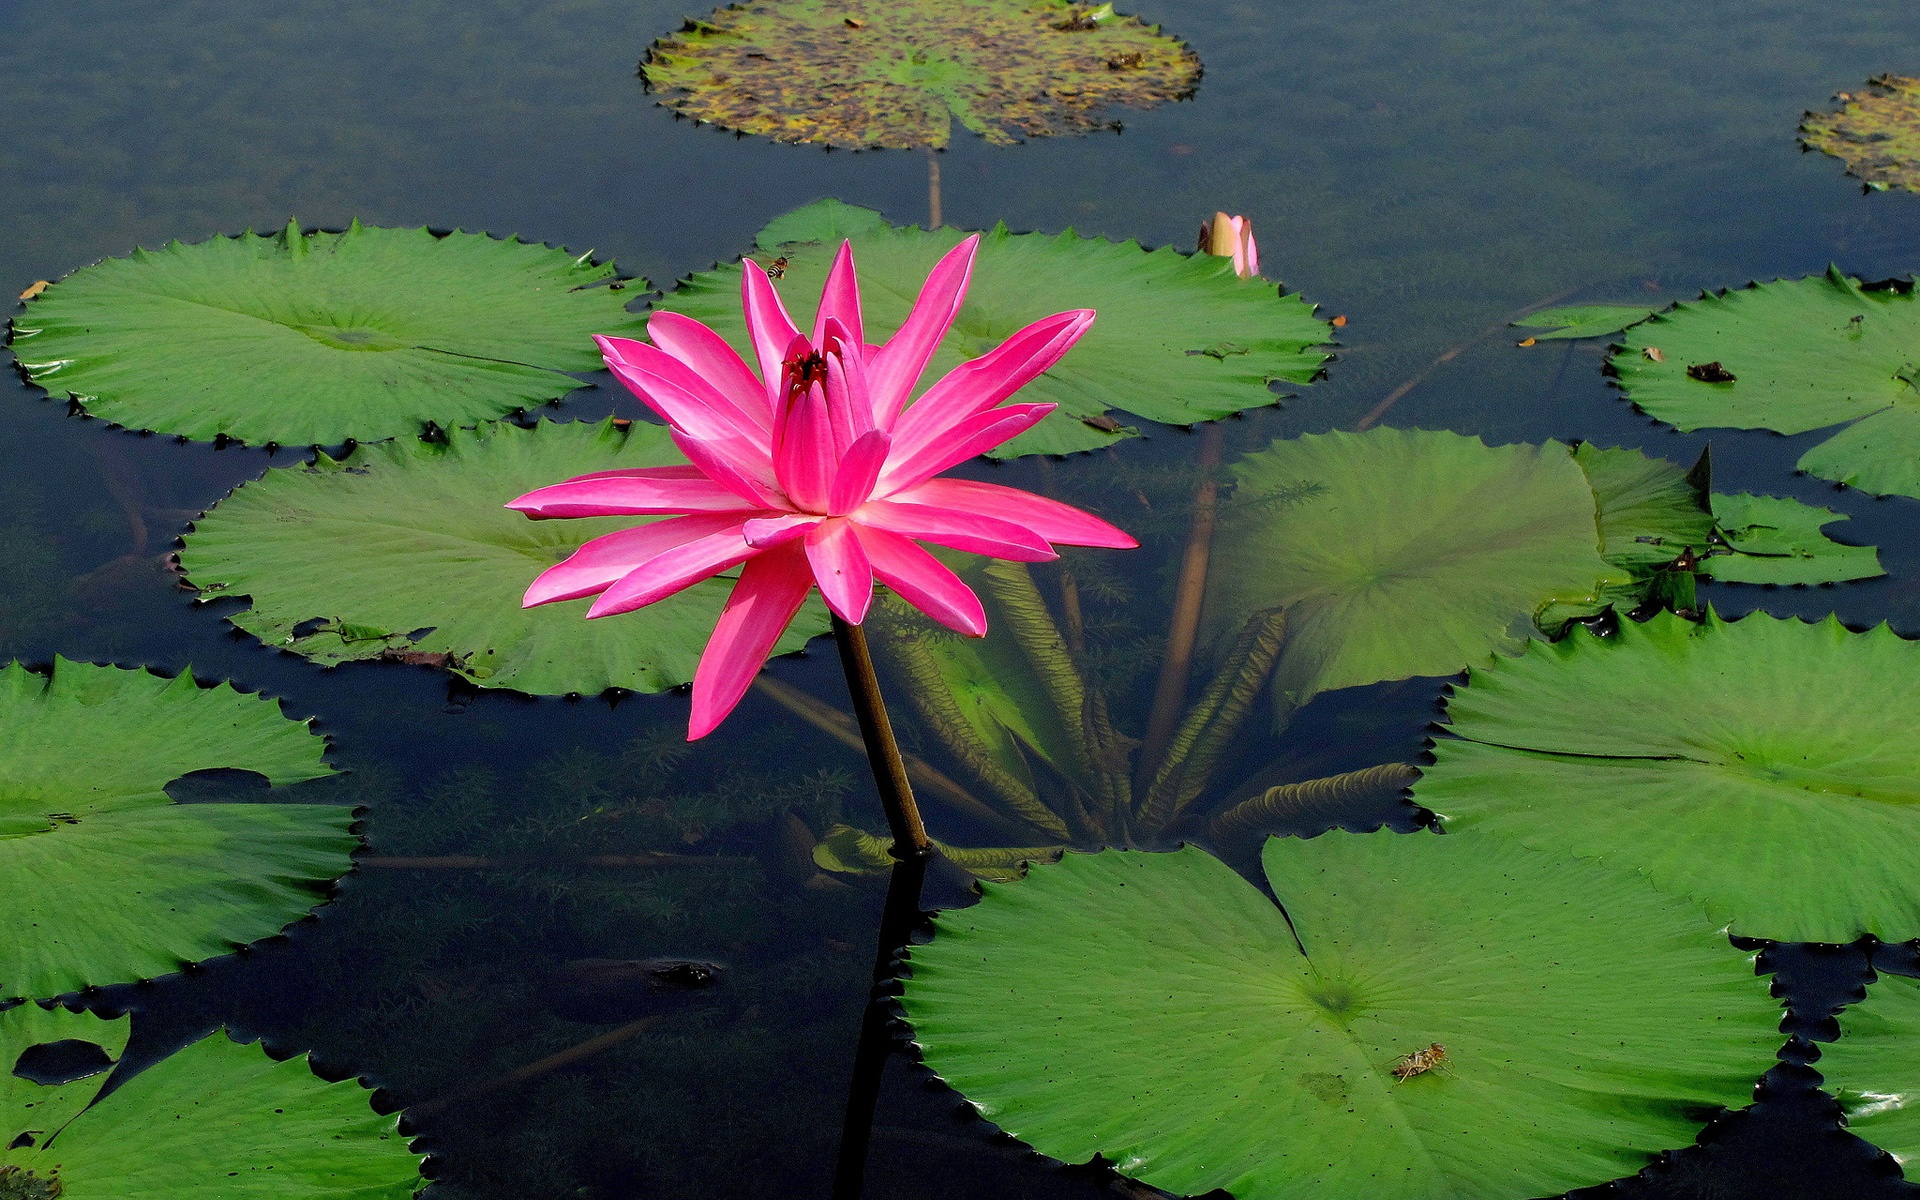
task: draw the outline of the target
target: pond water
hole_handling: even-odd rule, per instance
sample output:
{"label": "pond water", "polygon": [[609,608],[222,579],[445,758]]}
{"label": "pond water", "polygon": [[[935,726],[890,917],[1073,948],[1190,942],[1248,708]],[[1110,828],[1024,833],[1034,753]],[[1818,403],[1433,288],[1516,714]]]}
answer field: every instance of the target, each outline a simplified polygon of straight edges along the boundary
{"label": "pond water", "polygon": [[[444,1198],[825,1196],[881,897],[869,880],[821,885],[794,855],[791,823],[883,825],[863,761],[754,695],[719,734],[683,753],[684,695],[566,701],[477,692],[426,668],[363,664],[326,671],[231,631],[218,605],[197,607],[158,562],[195,515],[292,453],[181,444],[73,416],[14,381],[0,455],[0,655],[149,665],[263,690],[326,733],[345,776],[312,795],[366,803],[370,855],[495,858],[505,865],[361,868],[317,919],[239,955],[98,1000],[135,1013],[135,1053],[155,1057],[220,1025],[379,1087],[382,1107],[425,1106],[411,1122]],[[1265,273],[1347,320],[1326,379],[1226,427],[1228,454],[1295,433],[1351,428],[1411,378],[1384,424],[1477,434],[1490,443],[1582,438],[1690,463],[1711,440],[1717,490],[1790,495],[1847,513],[1846,540],[1880,546],[1886,577],[1832,588],[1704,587],[1723,614],[1825,615],[1920,635],[1920,509],[1793,474],[1797,457],[1826,434],[1673,430],[1637,413],[1600,374],[1605,339],[1517,348],[1501,322],[1540,302],[1669,302],[1715,287],[1841,268],[1877,280],[1920,263],[1920,201],[1899,193],[1864,194],[1835,161],[1795,146],[1797,117],[1872,74],[1914,66],[1920,18],[1912,4],[1702,0],[1686,5],[1325,0],[1313,5],[1157,0],[1139,12],[1190,43],[1206,66],[1192,100],[1125,115],[1123,132],[998,148],[958,135],[941,163],[947,224],[1061,230],[1189,247],[1198,219],[1221,208],[1255,219]],[[826,195],[924,222],[926,174],[920,156],[779,146],[678,122],[643,93],[634,62],[684,14],[659,0],[0,2],[0,279],[21,287],[141,245],[286,224],[463,227],[594,251],[660,286],[743,252],[769,218]],[[1891,1160],[1840,1130],[1796,1040],[1750,1113],[1716,1120],[1693,1149],[1612,1194],[1653,1197],[1909,1194]],[[881,1099],[868,1194],[885,1197],[1092,1197],[1125,1187],[1100,1169],[1063,1169],[994,1134],[924,1071],[896,1057]],[[1446,681],[1417,680],[1322,695],[1279,737],[1246,737],[1222,780],[1280,782],[1420,756]],[[1125,558],[1133,636],[1152,638],[1163,621],[1198,439],[1153,427],[1119,459],[1158,491],[1121,502],[1107,454],[1054,462],[1046,485],[1145,533],[1146,549]],[[1832,1037],[1831,1014],[1870,978],[1865,950],[1785,946],[1765,954],[1802,1038]],[[663,956],[720,960],[719,985],[593,1007],[559,963]],[[771,665],[771,678],[843,704],[838,661],[821,648]],[[526,857],[661,852],[719,858],[654,866],[528,867]],[[605,375],[561,406],[565,417],[644,414]],[[491,1089],[480,1086],[614,1029],[625,1039],[569,1066]],[[1038,487],[1043,467],[1023,460],[989,476]],[[965,903],[964,890],[936,879],[928,906]]]}

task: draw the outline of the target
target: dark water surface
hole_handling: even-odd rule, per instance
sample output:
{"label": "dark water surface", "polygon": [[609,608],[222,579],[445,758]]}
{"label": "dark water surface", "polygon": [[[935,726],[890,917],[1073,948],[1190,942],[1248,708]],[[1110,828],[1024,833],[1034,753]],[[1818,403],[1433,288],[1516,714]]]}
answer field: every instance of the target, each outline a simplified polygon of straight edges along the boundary
{"label": "dark water surface", "polygon": [[[289,454],[181,445],[80,420],[10,380],[0,467],[0,656],[142,663],[265,690],[328,733],[348,778],[313,786],[312,798],[364,800],[373,854],[717,854],[724,861],[664,868],[360,870],[319,919],[245,954],[105,999],[136,1010],[136,1053],[159,1054],[221,1023],[381,1087],[383,1105],[431,1105],[415,1126],[445,1198],[824,1196],[878,906],[877,888],[809,886],[790,848],[791,823],[882,825],[862,763],[753,697],[709,743],[678,750],[684,697],[568,702],[473,694],[424,669],[362,665],[326,672],[239,636],[172,586],[156,561],[196,513]],[[1128,115],[1124,133],[995,149],[962,135],[943,161],[948,223],[1082,232],[1188,246],[1199,219],[1219,207],[1254,217],[1267,273],[1350,320],[1330,376],[1287,405],[1228,425],[1230,451],[1289,433],[1347,427],[1445,350],[1468,346],[1398,403],[1387,423],[1476,433],[1493,442],[1579,437],[1691,462],[1709,437],[1674,433],[1633,412],[1600,377],[1601,343],[1519,350],[1487,327],[1545,298],[1664,302],[1715,286],[1841,267],[1877,279],[1920,264],[1920,198],[1862,192],[1836,162],[1795,147],[1798,115],[1877,72],[1920,68],[1920,7],[1894,1],[1699,0],[1683,5],[1366,0],[1279,4],[1159,0],[1138,9],[1196,47],[1207,73],[1193,101]],[[924,221],[921,158],[775,146],[677,122],[643,95],[633,63],[684,11],[660,0],[0,1],[0,283],[13,290],[137,246],[286,223],[456,226],[595,250],[661,285],[743,250],[766,219],[827,194]],[[1715,1123],[1692,1150],[1609,1193],[1647,1198],[1912,1195],[1891,1160],[1841,1131],[1810,1060],[1870,971],[1865,949],[1769,949],[1796,1038],[1751,1111]],[[1851,514],[1844,538],[1881,545],[1887,579],[1818,589],[1707,588],[1724,612],[1827,613],[1920,635],[1920,509],[1792,475],[1792,463],[1815,438],[1713,430],[1717,488],[1790,495]],[[1113,1195],[1110,1175],[1045,1163],[961,1114],[958,1097],[898,1064],[883,1094],[870,1194],[921,1200]],[[1417,681],[1321,697],[1279,743],[1253,738],[1225,778],[1310,775],[1419,755],[1443,681]],[[568,959],[717,958],[730,968],[721,986],[590,1011],[555,968]],[[1158,511],[1106,511],[1155,537],[1125,561],[1140,635],[1159,629],[1179,522],[1177,485]],[[473,1085],[649,1016],[626,1040],[572,1067],[479,1095]],[[1123,461],[1179,479],[1195,443],[1181,430],[1122,447]],[[837,664],[821,652],[775,664],[775,677],[838,700]],[[1056,464],[1056,487],[1094,500],[1111,492],[1105,457]],[[604,378],[562,406],[569,417],[638,408]],[[1039,467],[1019,462],[1002,477],[1030,484]],[[1881,970],[1915,965],[1882,949]]]}

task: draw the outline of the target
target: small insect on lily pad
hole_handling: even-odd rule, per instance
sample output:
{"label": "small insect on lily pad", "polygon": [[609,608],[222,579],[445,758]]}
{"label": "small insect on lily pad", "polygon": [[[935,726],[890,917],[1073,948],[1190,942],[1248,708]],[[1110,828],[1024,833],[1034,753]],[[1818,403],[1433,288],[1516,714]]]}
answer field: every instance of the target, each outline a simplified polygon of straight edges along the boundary
{"label": "small insect on lily pad", "polygon": [[1909,284],[1863,284],[1832,267],[1823,275],[1753,285],[1684,302],[1629,330],[1611,364],[1627,397],[1648,414],[1685,430],[1718,425],[1796,434],[1846,422],[1846,428],[1805,452],[1796,465],[1810,474],[1878,494],[1920,495],[1920,307]]}
{"label": "small insect on lily pad", "polygon": [[1515,322],[1514,326],[1546,330],[1531,335],[1532,341],[1577,339],[1600,336],[1617,332],[1646,319],[1658,310],[1642,305],[1592,304],[1538,310]]}
{"label": "small insect on lily pad", "polygon": [[1876,547],[1847,545],[1831,540],[1821,531],[1824,525],[1850,519],[1844,514],[1789,498],[1743,494],[1713,494],[1712,505],[1716,528],[1727,549],[1700,560],[1700,572],[1722,582],[1785,585],[1812,585],[1870,578],[1883,575]]}
{"label": "small insect on lily pad", "polygon": [[1267,841],[1263,866],[1279,905],[1204,851],[1068,853],[1058,864],[1035,863],[1024,882],[984,885],[980,904],[940,915],[932,943],[913,947],[903,1001],[926,1064],[1003,1131],[1069,1164],[1101,1156],[1122,1174],[1181,1196],[1225,1192],[1240,1200],[1526,1200],[1633,1174],[1660,1151],[1685,1146],[1717,1108],[1743,1106],[1780,1045],[1779,1010],[1751,965],[1691,904],[1661,894],[1638,877],[1487,837],[1339,833]]}
{"label": "small insect on lily pad", "polygon": [[[599,471],[686,463],[661,425],[602,423],[493,423],[431,442],[411,437],[280,469],[237,489],[197,523],[179,555],[183,573],[206,600],[246,596],[251,607],[229,614],[232,623],[268,643],[327,665],[372,659],[439,665],[481,686],[541,694],[598,694],[612,688],[654,693],[688,683],[734,580],[708,580],[637,612],[608,620],[585,620],[589,599],[523,609],[520,600],[531,580],[592,538],[652,521],[645,517],[533,521],[502,506],[536,487]],[[827,628],[825,610],[815,600],[803,609],[777,650],[790,653]]]}
{"label": "small insect on lily pad", "polygon": [[[1020,390],[1019,400],[1057,403],[1061,409],[992,455],[1071,454],[1139,435],[1105,415],[1110,408],[1166,424],[1189,425],[1280,402],[1271,383],[1306,384],[1330,357],[1318,348],[1333,341],[1333,329],[1299,295],[1283,293],[1273,281],[1236,277],[1231,259],[1077,235],[1010,232],[1004,225],[983,233],[964,306],[921,381],[928,386],[965,359],[977,358],[1032,321],[1067,309],[1092,308],[1099,314],[1091,329],[1056,366]],[[775,284],[797,323],[810,327],[828,268],[842,240],[851,240],[856,258],[867,337],[878,342],[899,329],[931,267],[965,235],[955,230],[892,226],[873,210],[825,199],[775,219],[757,236],[762,266],[785,257],[783,278]],[[722,334],[753,361],[740,310],[738,264],[691,275],[658,306],[699,319]]]}
{"label": "small insect on lily pad", "polygon": [[366,227],[356,222],[343,232],[302,232],[296,223],[274,236],[247,234],[146,250],[83,268],[47,289],[13,320],[11,349],[31,381],[93,415],[120,425],[198,440],[226,438],[252,444],[329,445],[418,433],[425,425],[468,426],[558,399],[584,384],[569,374],[602,367],[591,334],[637,334],[640,319],[624,310],[634,293],[609,265],[555,248],[473,233]]}
{"label": "small insect on lily pad", "polygon": [[1642,873],[1663,890],[1694,898],[1743,937],[1845,943],[1870,933],[1888,942],[1920,937],[1920,713],[1920,646],[1882,627],[1854,634],[1832,618],[1815,625],[1757,613],[1729,622],[1710,611],[1700,624],[1664,612],[1604,638],[1576,626],[1561,643],[1532,643],[1524,655],[1477,667],[1446,704],[1452,737],[1439,739],[1412,796],[1465,835],[1500,834],[1534,848],[1571,854]]}
{"label": "small insect on lily pad", "polygon": [[191,772],[219,769],[251,771],[278,786],[332,774],[323,760],[325,740],[281,713],[276,703],[223,685],[203,689],[186,673],[170,680],[149,672],[58,660],[46,675],[14,663],[0,670],[0,890],[7,916],[0,923],[0,999],[41,998],[157,976],[278,932],[323,901],[328,885],[352,868],[352,810],[336,805],[288,803],[175,803],[163,789]]}
{"label": "small insect on lily pad", "polygon": [[[258,1045],[239,1044],[221,1030],[131,1074],[119,1065],[129,1038],[129,1017],[113,1019],[28,1004],[0,1013],[0,1195],[10,1200],[245,1200],[268,1196],[336,1200],[405,1200],[421,1189],[420,1160],[397,1129],[399,1117],[374,1113],[366,1089],[353,1079],[330,1083],[315,1077],[304,1055],[276,1062]],[[35,1068],[43,1047],[58,1051],[63,1070],[43,1072]]]}
{"label": "small insect on lily pad", "polygon": [[1887,73],[1870,79],[1864,90],[1846,95],[1839,111],[1805,114],[1799,129],[1801,144],[1842,160],[1850,173],[1872,188],[1897,187],[1920,192],[1920,79]]}
{"label": "small insect on lily pad", "polygon": [[1202,72],[1198,57],[1181,42],[1107,4],[1093,6],[1058,0],[770,0],[724,7],[651,46],[640,73],[665,106],[701,121],[786,142],[811,142],[851,149],[945,147],[954,121],[997,145],[1032,137],[1082,134],[1110,126],[1112,108],[1143,108],[1192,94]]}
{"label": "small insect on lily pad", "polygon": [[1817,1064],[1826,1090],[1838,1100],[1845,1115],[1847,1130],[1892,1154],[1909,1180],[1920,1180],[1920,1107],[1913,1100],[1920,1092],[1920,980],[1884,974],[1868,987],[1865,999],[1848,1007],[1840,1016],[1840,1038],[1822,1048]]}

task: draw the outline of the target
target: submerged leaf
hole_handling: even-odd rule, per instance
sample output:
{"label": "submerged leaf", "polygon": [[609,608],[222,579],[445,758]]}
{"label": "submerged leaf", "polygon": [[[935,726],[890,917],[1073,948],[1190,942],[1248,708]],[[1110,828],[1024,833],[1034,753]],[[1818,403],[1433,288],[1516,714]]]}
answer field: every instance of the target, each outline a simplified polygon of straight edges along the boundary
{"label": "submerged leaf", "polygon": [[306,445],[378,440],[421,431],[422,425],[467,426],[560,398],[583,384],[567,374],[601,367],[591,334],[638,334],[640,320],[624,310],[632,292],[602,285],[617,279],[614,268],[555,248],[472,233],[366,227],[355,223],[345,231],[218,237],[196,244],[174,243],[85,267],[48,289],[13,321],[11,349],[32,382],[116,424],[194,439]]}
{"label": "submerged leaf", "polygon": [[[1804,453],[1797,466],[1813,475],[1875,493],[1920,496],[1920,393],[1914,385],[1920,330],[1920,312],[1911,289],[1866,287],[1831,267],[1825,275],[1753,285],[1680,304],[1632,330],[1610,361],[1627,396],[1648,414],[1686,431],[1708,426],[1767,429],[1791,435],[1850,421],[1849,427]],[[1659,360],[1644,352],[1656,342],[1664,354]]]}
{"label": "submerged leaf", "polygon": [[[1065,310],[1095,308],[1098,320],[1061,362],[1020,390],[1020,401],[1058,403],[1060,410],[992,455],[1067,454],[1109,444],[1138,431],[1089,424],[1111,408],[1167,424],[1188,425],[1279,402],[1269,382],[1307,383],[1329,356],[1313,348],[1331,341],[1330,329],[1298,295],[1282,295],[1272,282],[1236,277],[1230,258],[1156,250],[1075,235],[1015,234],[1001,226],[983,234],[965,303],[924,378],[929,384],[964,360],[979,357],[1034,320]],[[829,199],[777,218],[758,237],[763,259],[779,253],[789,260],[778,289],[799,326],[810,327],[828,268],[841,240],[850,238],[857,256],[867,338],[876,343],[898,330],[931,266],[965,236],[958,231],[892,227],[871,211]],[[659,304],[710,324],[745,354],[748,350],[740,307],[738,265],[695,274]],[[1234,353],[1207,353],[1229,342]]]}
{"label": "submerged leaf", "polygon": [[1651,316],[1657,309],[1641,305],[1591,304],[1538,310],[1511,324],[1517,326],[1551,330],[1532,335],[1528,342],[1588,338],[1618,332]]}
{"label": "submerged leaf", "polygon": [[1825,525],[1850,519],[1844,514],[1791,499],[1742,493],[1712,495],[1714,518],[1729,551],[1703,560],[1699,570],[1720,581],[1757,584],[1802,585],[1840,582],[1884,575],[1875,547],[1846,545],[1830,540],[1820,530]]}
{"label": "submerged leaf", "polygon": [[1850,174],[1871,185],[1920,191],[1920,80],[1888,73],[1869,79],[1866,91],[1849,94],[1839,112],[1805,113],[1799,131],[1802,144],[1844,161]]}
{"label": "submerged leaf", "polygon": [[1788,941],[1850,942],[1868,932],[1888,942],[1920,936],[1920,716],[1920,647],[1882,627],[1854,634],[1832,618],[1817,625],[1754,614],[1730,623],[1710,613],[1700,625],[1663,612],[1644,624],[1627,621],[1607,640],[1579,627],[1558,644],[1534,643],[1524,656],[1475,668],[1447,704],[1452,737],[1438,740],[1413,797],[1462,831],[1500,833],[1534,847],[1587,857],[1644,873],[1660,888],[1695,898],[1741,935]]}
{"label": "submerged leaf", "polygon": [[[531,489],[595,471],[684,463],[664,427],[640,422],[623,429],[612,422],[491,424],[432,443],[410,438],[359,449],[341,459],[275,469],[232,493],[196,524],[179,556],[183,574],[207,599],[248,596],[252,605],[228,618],[263,641],[328,665],[362,659],[443,653],[445,667],[479,685],[540,694],[597,694],[613,687],[654,693],[688,683],[734,580],[710,579],[632,614],[588,622],[588,598],[523,610],[519,603],[530,581],[591,538],[649,522],[641,516],[534,522],[502,505]],[[828,628],[825,610],[815,601],[804,608],[776,650],[789,653]]]}
{"label": "submerged leaf", "polygon": [[1144,108],[1190,95],[1200,78],[1200,59],[1182,43],[1133,17],[1061,0],[764,0],[724,7],[653,45],[640,69],[650,89],[663,94],[660,103],[701,121],[786,142],[814,142],[851,149],[945,147],[954,121],[997,145],[1029,137],[1083,134],[1110,126],[1105,113],[1113,107]]}
{"label": "submerged leaf", "polygon": [[[1492,837],[1330,833],[1309,841],[1279,837],[1266,843],[1265,872],[1284,909],[1203,851],[1070,853],[1014,885],[987,885],[980,905],[940,915],[932,944],[914,947],[903,1001],[926,1062],[989,1120],[1042,1153],[1076,1164],[1100,1154],[1123,1174],[1183,1196],[1222,1189],[1240,1200],[1430,1200],[1435,1197],[1517,1200],[1592,1185],[1636,1171],[1657,1151],[1686,1145],[1713,1108],[1743,1105],[1777,1049],[1779,1012],[1750,966],[1689,904],[1662,895],[1631,874],[1529,851]],[[1415,1072],[1409,1056],[1423,1051],[1438,1064]]]}
{"label": "submerged leaf", "polygon": [[15,663],[0,670],[0,886],[8,918],[0,923],[0,999],[39,998],[161,975],[278,932],[323,901],[327,885],[351,869],[351,810],[331,805],[268,803],[174,803],[163,789],[187,773],[221,768],[254,772],[278,786],[326,776],[325,740],[280,713],[277,703],[223,685],[203,689],[186,673],[170,680],[149,672],[58,660],[45,676]]}
{"label": "submerged leaf", "polygon": [[[128,1042],[128,1018],[105,1020],[90,1014],[23,1004],[0,1014],[0,1143],[0,1196],[68,1200],[246,1200],[267,1195],[344,1200],[404,1200],[422,1187],[417,1156],[398,1131],[398,1116],[373,1113],[365,1089],[352,1079],[329,1083],[314,1076],[304,1055],[276,1063],[259,1046],[238,1044],[220,1030],[125,1078],[123,1069],[107,1076]],[[100,1070],[71,1082],[42,1086],[11,1071],[27,1048],[58,1042],[88,1043],[101,1050]],[[100,1096],[110,1077],[117,1086]]]}

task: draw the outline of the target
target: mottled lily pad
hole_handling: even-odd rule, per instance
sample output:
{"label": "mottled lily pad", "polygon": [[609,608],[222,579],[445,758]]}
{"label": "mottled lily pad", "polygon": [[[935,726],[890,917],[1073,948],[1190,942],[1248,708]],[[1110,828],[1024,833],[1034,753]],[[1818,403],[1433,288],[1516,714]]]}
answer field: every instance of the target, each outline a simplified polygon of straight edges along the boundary
{"label": "mottled lily pad", "polygon": [[1525,328],[1546,330],[1531,335],[1534,341],[1579,339],[1615,333],[1646,319],[1658,310],[1644,305],[1590,304],[1539,310],[1512,324]]}
{"label": "mottled lily pad", "polygon": [[115,424],[203,441],[224,437],[255,444],[334,444],[418,433],[425,425],[468,426],[554,400],[583,385],[566,373],[593,371],[602,365],[590,335],[639,331],[613,267],[558,249],[473,233],[365,227],[355,223],[342,233],[302,232],[295,223],[275,236],[216,237],[194,245],[175,242],[83,268],[47,289],[13,320],[11,349],[33,383]]}
{"label": "mottled lily pad", "polygon": [[1691,904],[1661,894],[1634,875],[1527,850],[1495,837],[1330,833],[1314,839],[1274,838],[1265,846],[1264,871],[1282,907],[1203,851],[1068,853],[1058,865],[1035,864],[1024,882],[985,886],[980,904],[940,915],[932,944],[914,947],[903,1001],[927,1064],[1002,1130],[1070,1164],[1101,1156],[1125,1175],[1181,1196],[1224,1191],[1239,1200],[1525,1200],[1630,1175],[1661,1150],[1686,1146],[1715,1108],[1742,1106],[1777,1051],[1779,1010],[1751,965]]}
{"label": "mottled lily pad", "polygon": [[1199,82],[1200,61],[1183,43],[1105,4],[1098,7],[1050,0],[768,0],[724,7],[653,45],[640,69],[649,87],[675,112],[721,126],[786,142],[812,142],[853,149],[945,147],[954,121],[995,144],[1009,144],[1030,137],[1082,134],[1107,127],[1114,107],[1143,108],[1188,96]]}
{"label": "mottled lily pad", "polygon": [[170,680],[149,672],[58,660],[44,676],[15,663],[0,670],[0,886],[7,918],[0,922],[0,999],[41,998],[157,976],[274,934],[322,902],[329,884],[352,868],[352,811],[336,805],[272,803],[174,803],[163,789],[190,772],[219,769],[251,771],[280,786],[327,775],[324,739],[282,715],[276,703],[223,685],[203,689],[186,673]]}
{"label": "mottled lily pad", "polygon": [[1699,570],[1719,581],[1756,584],[1801,585],[1842,582],[1884,575],[1876,547],[1844,545],[1823,535],[1822,526],[1850,519],[1844,514],[1791,499],[1742,493],[1712,495],[1714,521],[1727,549],[1702,561]]}
{"label": "mottled lily pad", "polygon": [[1842,160],[1850,173],[1874,188],[1898,187],[1920,192],[1920,79],[1887,73],[1870,79],[1864,91],[1847,95],[1840,111],[1805,114],[1799,130],[1802,144]]}
{"label": "mottled lily pad", "polygon": [[1847,428],[1804,453],[1797,466],[1813,475],[1879,494],[1920,495],[1920,321],[1911,287],[1864,285],[1831,267],[1824,275],[1759,284],[1683,303],[1631,329],[1611,363],[1628,398],[1649,414],[1687,431],[1708,426],[1765,429],[1791,435],[1847,422]]}
{"label": "mottled lily pad", "polygon": [[1700,624],[1663,612],[1644,624],[1627,621],[1608,639],[1576,627],[1561,643],[1532,643],[1523,656],[1476,667],[1447,703],[1452,738],[1439,739],[1412,796],[1468,836],[1502,834],[1535,848],[1590,858],[1644,874],[1661,889],[1694,898],[1741,935],[1789,941],[1849,942],[1869,933],[1891,942],[1920,936],[1920,713],[1920,647],[1884,627],[1853,634],[1833,618],[1815,625],[1756,613],[1729,623],[1710,612]]}
{"label": "mottled lily pad", "polygon": [[1278,607],[1288,612],[1287,638],[1272,683],[1282,717],[1321,691],[1423,675],[1449,675],[1494,653],[1514,653],[1539,632],[1535,621],[1555,605],[1589,608],[1611,587],[1631,582],[1631,572],[1603,558],[1595,493],[1564,444],[1488,446],[1478,439],[1450,433],[1379,427],[1361,434],[1338,432],[1278,441],[1232,466],[1233,492],[1221,512],[1209,589],[1209,625],[1217,631],[1233,628],[1250,613]]}
{"label": "mottled lily pad", "polygon": [[[304,1055],[276,1063],[259,1046],[239,1044],[220,1030],[127,1077],[116,1067],[128,1042],[130,1020],[24,1005],[0,1013],[0,1196],[21,1200],[251,1200],[266,1196],[336,1200],[404,1200],[422,1187],[420,1160],[398,1131],[398,1116],[373,1113],[366,1090],[352,1079],[329,1083],[314,1076]],[[41,1084],[15,1071],[23,1051],[59,1042],[95,1046],[99,1069],[69,1081]]]}
{"label": "mottled lily pad", "polygon": [[1864,1000],[1848,1007],[1841,1016],[1839,1040],[1823,1047],[1816,1066],[1823,1076],[1825,1088],[1840,1102],[1849,1131],[1884,1149],[1898,1161],[1908,1180],[1920,1179],[1920,980],[1885,974],[1869,986]]}
{"label": "mottled lily pad", "polygon": [[[921,382],[926,387],[963,360],[980,356],[1033,320],[1068,309],[1091,308],[1099,313],[1092,328],[1059,364],[1021,390],[1020,400],[1056,402],[1061,410],[993,453],[997,457],[1086,451],[1138,433],[1106,416],[1110,408],[1166,424],[1186,425],[1278,403],[1270,382],[1308,383],[1329,356],[1316,348],[1332,341],[1332,327],[1298,296],[1283,294],[1274,282],[1236,277],[1230,259],[1074,235],[1016,234],[1001,226],[983,234],[966,302]],[[897,331],[933,264],[965,236],[958,231],[892,227],[873,211],[829,199],[778,218],[758,235],[762,266],[786,258],[779,294],[798,323],[809,328],[832,256],[843,239],[852,240],[857,260],[868,338],[878,341]],[[693,275],[660,305],[698,318],[747,353],[737,264]]]}
{"label": "mottled lily pad", "polygon": [[[275,469],[232,493],[196,524],[180,554],[181,568],[203,598],[248,597],[251,607],[229,614],[233,624],[271,644],[327,665],[380,658],[441,666],[483,687],[508,688],[535,694],[597,694],[611,688],[655,693],[689,682],[733,581],[720,577],[617,619],[586,621],[587,599],[523,610],[520,600],[532,579],[592,538],[651,520],[631,517],[532,521],[502,505],[533,488],[596,471],[685,463],[661,425],[604,423],[490,424],[431,442],[410,438],[359,448],[347,457]],[[778,646],[789,653],[828,628],[824,607],[811,600]]]}

